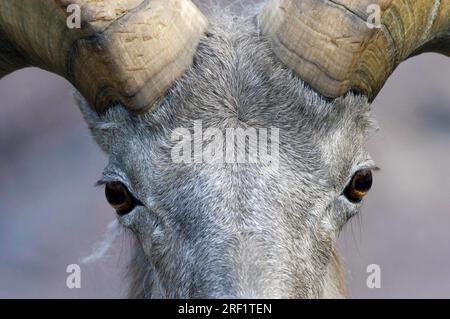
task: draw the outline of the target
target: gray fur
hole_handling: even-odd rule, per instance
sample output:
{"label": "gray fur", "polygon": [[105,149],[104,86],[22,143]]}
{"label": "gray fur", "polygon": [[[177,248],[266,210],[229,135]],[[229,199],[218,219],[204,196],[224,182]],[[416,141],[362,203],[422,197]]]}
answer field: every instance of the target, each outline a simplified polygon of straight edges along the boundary
{"label": "gray fur", "polygon": [[[369,116],[370,108],[365,98],[351,95],[328,102],[307,86],[275,58],[267,41],[260,35],[253,19],[223,17],[223,21],[211,22],[209,33],[200,43],[194,64],[184,77],[176,83],[153,114],[132,115],[119,105],[110,108],[104,116],[96,116],[83,101],[81,108],[96,140],[110,158],[103,177],[104,181],[122,181],[144,205],[118,220],[122,226],[131,230],[137,240],[135,256],[130,265],[130,297],[153,298],[219,298],[276,297],[291,298],[342,297],[343,290],[339,281],[340,271],[335,253],[338,233],[347,220],[359,210],[359,205],[350,203],[342,194],[353,173],[361,168],[372,167],[373,163],[364,148],[365,137],[374,128]],[[233,127],[280,128],[280,162],[278,170],[256,164],[174,164],[171,159],[171,132],[179,127],[192,129],[194,120],[202,120],[204,129],[211,127],[222,129]]]}

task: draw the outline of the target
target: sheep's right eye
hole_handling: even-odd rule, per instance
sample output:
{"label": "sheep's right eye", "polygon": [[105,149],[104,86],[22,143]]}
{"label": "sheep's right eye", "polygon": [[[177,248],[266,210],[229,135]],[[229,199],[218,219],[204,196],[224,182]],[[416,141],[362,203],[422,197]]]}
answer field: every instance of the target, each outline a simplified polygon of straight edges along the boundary
{"label": "sheep's right eye", "polygon": [[135,207],[137,203],[133,196],[130,193],[126,187],[122,183],[118,182],[110,182],[105,185],[105,195],[108,202],[116,211],[120,215],[125,215],[131,212]]}

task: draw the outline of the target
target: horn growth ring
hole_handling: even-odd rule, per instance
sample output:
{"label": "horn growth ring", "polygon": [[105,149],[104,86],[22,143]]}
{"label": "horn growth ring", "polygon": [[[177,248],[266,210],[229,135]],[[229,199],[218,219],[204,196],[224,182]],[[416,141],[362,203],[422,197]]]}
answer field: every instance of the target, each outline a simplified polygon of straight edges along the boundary
{"label": "horn growth ring", "polygon": [[[330,98],[335,98],[345,95],[348,91],[353,90],[363,93],[372,101],[376,96],[397,65],[411,56],[425,52],[436,52],[450,55],[450,0],[270,0],[257,18],[262,32],[270,40],[275,54],[283,63],[324,96]],[[370,23],[371,12],[367,9],[375,5],[379,10],[381,23],[374,28]]]}
{"label": "horn growth ring", "polygon": [[[105,108],[112,103],[119,102],[131,110],[139,113],[149,111],[191,64],[199,40],[207,28],[207,19],[190,0],[36,0],[30,1],[0,0],[0,9],[0,73],[1,77],[17,69],[29,66],[37,66],[65,77],[77,88],[98,113],[104,112]],[[70,14],[66,10],[70,4],[78,5],[81,10],[81,28],[68,29],[67,19]]]}

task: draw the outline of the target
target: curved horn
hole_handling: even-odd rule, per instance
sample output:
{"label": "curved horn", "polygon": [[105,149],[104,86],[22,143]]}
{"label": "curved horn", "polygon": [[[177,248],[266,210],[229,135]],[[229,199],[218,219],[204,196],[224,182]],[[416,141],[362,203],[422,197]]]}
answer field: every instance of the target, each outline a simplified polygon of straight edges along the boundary
{"label": "curved horn", "polygon": [[[36,66],[65,77],[77,88],[98,113],[102,113],[109,104],[119,102],[131,110],[137,112],[148,112],[166,92],[177,78],[181,76],[191,64],[199,40],[207,26],[207,20],[190,0],[35,0],[31,1],[17,0],[0,0],[0,78],[13,71],[28,66]],[[69,29],[67,21],[71,16],[70,8],[81,9],[81,27]]]}
{"label": "curved horn", "polygon": [[[399,64],[411,56],[425,52],[437,52],[450,55],[450,0],[270,0],[259,16],[258,20],[262,31],[271,41],[275,53],[282,62],[297,73],[300,77],[323,95],[330,98],[336,98],[352,90],[365,94],[372,102],[389,76]],[[375,17],[378,9],[381,20],[379,25],[368,24],[372,19],[372,13]]]}

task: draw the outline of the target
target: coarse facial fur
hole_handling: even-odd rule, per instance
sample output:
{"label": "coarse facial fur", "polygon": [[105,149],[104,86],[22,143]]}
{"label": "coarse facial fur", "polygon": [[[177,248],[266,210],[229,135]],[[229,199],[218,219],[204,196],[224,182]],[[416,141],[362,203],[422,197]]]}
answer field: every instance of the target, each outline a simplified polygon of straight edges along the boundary
{"label": "coarse facial fur", "polygon": [[[208,34],[201,41],[192,67],[183,78],[177,81],[155,112],[143,115],[132,115],[119,105],[110,108],[104,116],[95,115],[83,101],[79,104],[97,142],[110,157],[103,175],[104,181],[119,181],[126,185],[132,194],[144,204],[118,220],[124,227],[131,229],[137,241],[135,257],[131,262],[131,284],[130,297],[162,298],[295,298],[340,297],[345,294],[335,246],[340,229],[359,209],[361,205],[352,203],[343,195],[343,190],[358,169],[374,167],[363,143],[374,126],[369,117],[370,108],[365,98],[350,95],[328,102],[310,89],[275,57],[268,42],[260,35],[254,19],[234,18],[226,21],[211,22]],[[177,127],[192,129],[194,120],[201,120],[204,128],[280,128],[279,169],[255,164],[176,164],[171,160],[172,133]]]}

